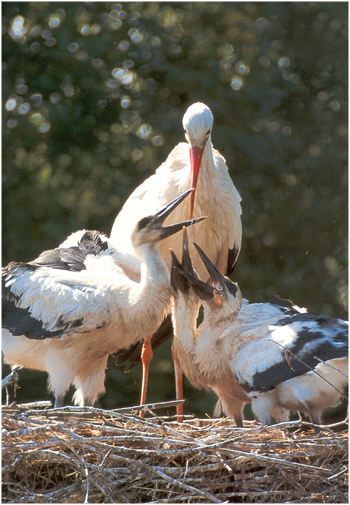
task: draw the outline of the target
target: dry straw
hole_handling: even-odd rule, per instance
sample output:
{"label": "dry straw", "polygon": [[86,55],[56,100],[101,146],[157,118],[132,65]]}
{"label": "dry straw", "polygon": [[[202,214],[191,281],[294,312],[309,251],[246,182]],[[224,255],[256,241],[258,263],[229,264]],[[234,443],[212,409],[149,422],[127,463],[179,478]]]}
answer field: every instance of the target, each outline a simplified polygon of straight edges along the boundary
{"label": "dry straw", "polygon": [[[48,408],[45,402],[20,406],[3,407],[2,461],[2,501],[20,503],[213,503],[235,502],[274,503],[348,503],[348,442],[347,431],[334,432],[328,427],[322,427],[317,434],[311,426],[305,430],[306,423],[298,421],[263,428],[255,422],[245,421],[244,428],[235,428],[229,419],[200,420],[185,416],[184,424],[177,423],[172,416],[156,416],[156,404],[147,410],[150,416],[143,420],[129,409],[108,411],[95,408],[66,407],[59,409]],[[168,404],[169,409],[176,401]]]}

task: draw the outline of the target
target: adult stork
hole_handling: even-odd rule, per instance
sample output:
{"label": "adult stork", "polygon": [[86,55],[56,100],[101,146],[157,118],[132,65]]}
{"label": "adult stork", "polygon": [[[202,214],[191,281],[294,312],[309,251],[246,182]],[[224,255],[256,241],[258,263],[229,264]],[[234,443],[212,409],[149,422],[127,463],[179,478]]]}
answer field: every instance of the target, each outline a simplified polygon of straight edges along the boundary
{"label": "adult stork", "polygon": [[42,253],[36,260],[28,263],[13,262],[3,269],[3,308],[2,321],[3,329],[2,348],[5,361],[9,364],[49,372],[49,389],[55,394],[55,407],[62,406],[66,392],[72,383],[75,387],[74,403],[81,406],[93,404],[104,391],[105,371],[108,355],[143,338],[144,332],[151,333],[157,329],[168,312],[172,291],[169,285],[168,272],[157,250],[157,244],[186,226],[202,220],[201,218],[169,226],[162,226],[167,217],[193,191],[189,190],[155,213],[139,220],[133,228],[131,235],[131,243],[140,262],[140,282],[132,281],[117,264],[118,255],[108,238],[98,232],[84,230],[75,234],[62,247]]}
{"label": "adult stork", "polygon": [[[274,296],[268,303],[250,303],[243,299],[238,285],[222,275],[199,246],[194,244],[211,277],[212,285],[202,282],[189,268],[185,269],[174,260],[174,268],[192,287],[204,307],[204,322],[194,331],[191,317],[186,342],[191,342],[192,348],[188,347],[186,352],[200,373],[219,395],[219,400],[215,414],[222,408],[228,415],[237,404],[238,393],[244,390],[247,400],[252,402],[252,410],[262,424],[270,424],[272,416],[278,421],[288,420],[290,412],[301,412],[309,416],[313,422],[319,424],[324,410],[337,405],[347,387],[348,353],[348,323],[342,320],[323,315],[311,314],[287,301]],[[175,332],[179,340],[184,340],[184,314],[176,318],[176,324],[183,326]],[[226,382],[224,390],[219,390],[216,386],[217,380]],[[183,283],[177,282],[176,287],[184,292]]]}
{"label": "adult stork", "polygon": [[[201,215],[209,216],[209,219],[190,232],[190,238],[198,243],[208,251],[219,271],[226,275],[230,275],[241,246],[242,233],[240,196],[231,179],[223,156],[212,147],[211,136],[214,116],[208,106],[202,103],[195,103],[188,108],[183,118],[183,124],[187,143],[181,142],[173,149],[164,163],[131,194],[114,222],[110,237],[112,242],[123,244],[121,264],[130,277],[137,280],[140,274],[139,262],[133,257],[130,239],[130,228],[143,214],[151,212],[160,205],[190,188],[194,188],[191,199],[180,205],[168,219],[167,224]],[[169,317],[165,328],[161,328],[151,341],[152,335],[145,335],[142,351],[143,373],[141,404],[145,403],[149,365],[152,355],[152,348],[156,347],[166,338],[173,335]],[[182,239],[174,236],[163,241],[159,247],[161,257],[170,271],[171,263],[169,248],[179,255],[182,249]],[[140,361],[141,345],[137,344],[127,352],[121,351],[115,363],[120,364],[132,355],[132,360],[127,367],[128,372]],[[182,397],[181,373],[175,353],[173,352],[178,397]],[[201,262],[195,258],[194,263],[196,270],[203,278],[207,278],[206,270]],[[189,248],[194,252],[192,243]],[[177,411],[181,412],[182,405]]]}

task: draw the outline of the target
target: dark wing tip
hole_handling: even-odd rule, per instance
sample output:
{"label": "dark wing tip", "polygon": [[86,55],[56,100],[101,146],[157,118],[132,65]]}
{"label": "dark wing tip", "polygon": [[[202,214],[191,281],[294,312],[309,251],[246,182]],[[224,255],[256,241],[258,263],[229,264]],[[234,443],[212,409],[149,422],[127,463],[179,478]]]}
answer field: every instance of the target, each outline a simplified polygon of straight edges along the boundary
{"label": "dark wing tip", "polygon": [[228,258],[227,263],[226,274],[225,272],[226,277],[230,277],[232,274],[235,268],[240,250],[239,249],[235,244],[233,248],[228,250]]}

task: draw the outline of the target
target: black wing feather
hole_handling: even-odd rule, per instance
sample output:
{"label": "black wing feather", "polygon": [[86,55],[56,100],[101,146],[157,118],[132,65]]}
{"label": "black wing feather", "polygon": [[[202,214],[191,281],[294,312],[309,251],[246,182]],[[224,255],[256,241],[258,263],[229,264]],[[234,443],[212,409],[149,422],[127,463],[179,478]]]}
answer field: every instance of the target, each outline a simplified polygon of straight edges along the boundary
{"label": "black wing feather", "polygon": [[[307,373],[321,363],[319,360],[325,361],[337,358],[345,358],[348,354],[348,326],[344,321],[326,316],[319,316],[305,313],[282,319],[278,322],[278,325],[290,325],[293,323],[304,323],[301,330],[298,333],[298,338],[294,341],[293,345],[285,346],[284,359],[265,370],[255,373],[250,383],[241,381],[237,373],[237,379],[241,386],[247,391],[265,392],[271,390],[279,384],[293,378]],[[271,346],[278,345],[271,340]],[[310,322],[316,323],[316,329],[314,324],[310,326]]]}

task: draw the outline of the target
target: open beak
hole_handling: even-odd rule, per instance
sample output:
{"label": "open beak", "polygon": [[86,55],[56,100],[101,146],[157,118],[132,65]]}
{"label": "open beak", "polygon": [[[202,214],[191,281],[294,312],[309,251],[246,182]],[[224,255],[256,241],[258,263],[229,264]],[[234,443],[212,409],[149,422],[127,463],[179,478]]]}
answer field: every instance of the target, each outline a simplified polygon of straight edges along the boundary
{"label": "open beak", "polygon": [[188,291],[190,285],[188,281],[182,274],[183,269],[180,263],[172,249],[170,249],[172,260],[171,270],[170,277],[170,285],[176,293],[179,289],[183,293]]}
{"label": "open beak", "polygon": [[182,293],[187,292],[190,286],[190,282],[183,274],[184,271],[191,274],[193,277],[197,277],[195,272],[193,268],[189,252],[189,245],[187,232],[185,226],[183,229],[183,243],[182,260],[181,264],[171,248],[170,251],[172,258],[172,263],[170,281],[172,288],[176,291],[179,289]]}
{"label": "open beak", "polygon": [[232,295],[236,296],[238,290],[238,286],[228,278],[221,274],[221,273],[215,266],[198,245],[199,244],[193,243],[202,260],[211,278],[214,287],[216,291],[225,292],[227,289]]}
{"label": "open beak", "polygon": [[171,251],[173,259],[172,268],[173,272],[172,273],[171,282],[172,286],[175,290],[180,288],[180,291],[184,292],[188,291],[189,284],[191,284],[197,296],[201,299],[205,301],[209,301],[213,299],[215,291],[213,287],[202,281],[196,276],[186,271],[178,261],[176,257],[172,251]]}
{"label": "open beak", "polygon": [[199,222],[207,218],[206,217],[202,217],[190,220],[176,224],[163,227],[160,226],[164,221],[171,213],[189,194],[194,190],[190,189],[178,197],[168,204],[155,214],[152,225],[160,228],[159,240],[166,238],[178,232],[184,227],[190,226]]}
{"label": "open beak", "polygon": [[193,189],[190,189],[186,191],[181,195],[173,200],[161,209],[155,214],[154,218],[157,223],[162,224],[164,221],[171,213],[189,194],[193,192]]}
{"label": "open beak", "polygon": [[212,280],[214,287],[218,290],[223,290],[223,285],[225,285],[225,278],[215,266],[203,251],[198,245],[199,244],[194,243],[194,245],[202,260]]}
{"label": "open beak", "polygon": [[191,284],[195,292],[200,299],[205,300],[211,300],[214,295],[215,289],[211,286],[199,279],[193,268],[189,252],[189,244],[186,229],[183,229],[183,242],[182,263],[180,263],[172,250],[170,250],[172,257],[172,263],[170,283],[175,291],[179,290],[183,293],[187,293]]}
{"label": "open beak", "polygon": [[190,218],[192,219],[193,215],[194,203],[196,186],[200,168],[204,147],[202,148],[196,146],[190,147],[190,166],[192,178],[191,179],[191,186],[194,191],[191,195],[190,206]]}
{"label": "open beak", "polygon": [[196,276],[195,272],[193,268],[189,251],[189,243],[186,228],[183,228],[183,240],[182,261],[182,266],[187,272],[193,274],[191,275]]}

